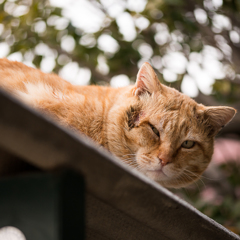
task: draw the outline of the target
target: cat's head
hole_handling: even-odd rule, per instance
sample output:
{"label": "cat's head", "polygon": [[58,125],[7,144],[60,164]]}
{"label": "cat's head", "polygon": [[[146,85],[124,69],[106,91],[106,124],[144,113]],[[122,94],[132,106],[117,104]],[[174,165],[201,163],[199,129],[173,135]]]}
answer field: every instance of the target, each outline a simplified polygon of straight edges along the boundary
{"label": "cat's head", "polygon": [[214,136],[232,119],[236,112],[232,107],[207,107],[197,103],[192,99],[174,89],[161,84],[150,64],[145,63],[139,71],[135,86],[128,89],[124,96],[113,110],[111,117],[113,121],[110,127],[110,150],[128,164],[142,172],[165,187],[182,187],[198,179],[202,173],[207,167],[212,157]]}

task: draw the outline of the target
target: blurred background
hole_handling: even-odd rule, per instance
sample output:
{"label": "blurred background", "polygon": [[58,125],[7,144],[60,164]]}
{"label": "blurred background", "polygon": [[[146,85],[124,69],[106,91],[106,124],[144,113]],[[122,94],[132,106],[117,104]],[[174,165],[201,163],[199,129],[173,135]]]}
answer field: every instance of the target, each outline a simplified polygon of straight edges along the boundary
{"label": "blurred background", "polygon": [[[95,84],[115,87],[126,86],[135,82],[138,70],[142,63],[148,61],[154,68],[161,82],[173,87],[194,98],[198,102],[207,105],[226,105],[235,107],[240,113],[240,0],[206,0],[202,1],[192,0],[76,0],[0,0],[0,57],[22,62],[29,66],[39,68],[45,72],[54,72],[73,84],[80,85]],[[234,120],[217,135],[213,160],[203,177],[196,183],[186,189],[170,190],[190,203],[205,214],[236,233],[240,234],[240,117],[238,113]]]}

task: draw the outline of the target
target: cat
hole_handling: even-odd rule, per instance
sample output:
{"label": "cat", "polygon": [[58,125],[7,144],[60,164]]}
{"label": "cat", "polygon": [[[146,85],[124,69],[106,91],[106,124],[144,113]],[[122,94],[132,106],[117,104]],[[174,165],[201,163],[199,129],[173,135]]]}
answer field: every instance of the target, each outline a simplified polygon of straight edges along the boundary
{"label": "cat", "polygon": [[194,100],[174,89],[161,84],[151,65],[147,62],[143,64],[138,73],[135,85],[119,88],[115,88],[99,86],[75,86],[53,74],[47,74],[18,62],[13,62],[6,59],[0,59],[0,87],[27,104],[42,111],[56,119],[59,123],[67,126],[83,134],[88,136],[118,157],[128,165],[138,170],[165,187],[172,188],[178,188],[186,186],[199,178],[210,162],[213,152],[214,137],[234,116],[236,112],[234,108],[222,106],[216,107],[207,107],[201,104],[197,104]]}

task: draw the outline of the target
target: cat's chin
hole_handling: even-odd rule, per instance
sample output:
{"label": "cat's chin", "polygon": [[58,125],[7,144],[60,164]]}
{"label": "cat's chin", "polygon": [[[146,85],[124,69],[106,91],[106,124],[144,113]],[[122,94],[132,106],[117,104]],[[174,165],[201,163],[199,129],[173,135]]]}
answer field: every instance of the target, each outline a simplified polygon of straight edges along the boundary
{"label": "cat's chin", "polygon": [[148,170],[145,172],[146,176],[147,176],[151,179],[157,182],[164,187],[169,188],[179,188],[183,187],[187,185],[187,183],[180,182],[178,181],[176,182],[174,178],[170,176],[168,176],[166,172],[163,171],[165,170],[159,169],[155,170]]}
{"label": "cat's chin", "polygon": [[148,177],[155,181],[159,182],[160,180],[160,182],[165,180],[169,180],[169,178],[166,174],[162,169],[158,169],[156,170],[147,170],[145,173]]}

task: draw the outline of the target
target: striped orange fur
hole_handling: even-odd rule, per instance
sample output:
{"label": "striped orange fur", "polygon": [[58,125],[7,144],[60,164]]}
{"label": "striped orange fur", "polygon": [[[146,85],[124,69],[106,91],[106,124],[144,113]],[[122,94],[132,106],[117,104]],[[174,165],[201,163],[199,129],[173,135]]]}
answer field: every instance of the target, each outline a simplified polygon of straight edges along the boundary
{"label": "striped orange fur", "polygon": [[128,165],[142,172],[165,187],[180,187],[185,186],[199,178],[208,165],[212,156],[214,135],[234,117],[236,110],[230,107],[207,107],[197,103],[187,96],[174,89],[161,84],[150,64],[145,63],[138,72],[136,85],[120,88],[116,88],[96,86],[75,86],[53,74],[47,74],[18,62],[13,62],[6,59],[0,59],[0,86],[13,95],[31,106],[40,110],[56,119],[59,123],[67,126],[88,136],[110,151]]}

